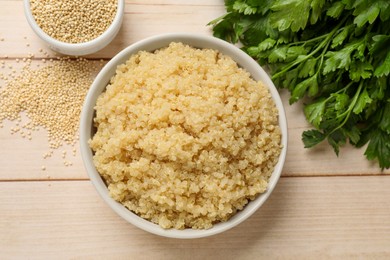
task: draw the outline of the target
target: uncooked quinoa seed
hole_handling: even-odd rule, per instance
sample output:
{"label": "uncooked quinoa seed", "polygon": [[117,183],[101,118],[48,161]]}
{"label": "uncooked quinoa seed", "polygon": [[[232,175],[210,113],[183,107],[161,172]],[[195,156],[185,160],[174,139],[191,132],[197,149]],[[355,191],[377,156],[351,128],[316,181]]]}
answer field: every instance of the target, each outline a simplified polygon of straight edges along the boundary
{"label": "uncooked quinoa seed", "polygon": [[[19,75],[7,81],[5,85],[0,88],[0,124],[6,119],[16,121],[16,126],[11,129],[11,134],[20,133],[22,137],[31,139],[31,131],[34,131],[42,127],[47,130],[49,144],[51,149],[55,149],[65,144],[74,145],[77,141],[79,118],[84,98],[100,65],[94,64],[85,59],[81,58],[75,60],[67,57],[63,57],[58,60],[50,62],[44,67],[37,69],[32,69],[31,60],[27,61]],[[25,123],[21,121],[21,113],[26,113],[29,121]],[[43,158],[51,157],[50,154],[44,154]]]}
{"label": "uncooked quinoa seed", "polygon": [[50,36],[60,41],[71,43],[80,43],[90,41],[96,38],[106,31],[114,19],[117,9],[118,0],[30,0],[31,10],[35,20],[42,30]]}

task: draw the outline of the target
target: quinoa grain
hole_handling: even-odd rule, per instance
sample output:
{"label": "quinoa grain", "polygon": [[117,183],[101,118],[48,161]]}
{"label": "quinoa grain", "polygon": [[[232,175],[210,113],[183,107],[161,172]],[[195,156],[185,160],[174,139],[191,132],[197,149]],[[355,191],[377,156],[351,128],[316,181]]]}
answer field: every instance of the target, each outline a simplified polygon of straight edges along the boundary
{"label": "quinoa grain", "polygon": [[31,10],[35,20],[42,30],[52,37],[58,40],[69,43],[80,43],[90,41],[96,38],[104,32],[111,24],[117,12],[117,0],[34,0],[30,0]]}
{"label": "quinoa grain", "polygon": [[278,122],[278,111],[267,87],[251,78],[248,72],[238,67],[232,59],[214,50],[206,49],[201,50],[179,43],[172,43],[167,47],[152,53],[142,51],[132,56],[124,64],[119,65],[105,92],[100,95],[96,103],[96,116],[94,120],[97,131],[90,141],[90,146],[94,152],[94,163],[98,171],[106,181],[110,195],[116,200],[140,216],[166,228],[182,229],[186,228],[203,229],[211,228],[213,224],[226,221],[259,194],[266,191],[269,179],[278,160],[281,149],[281,134]]}

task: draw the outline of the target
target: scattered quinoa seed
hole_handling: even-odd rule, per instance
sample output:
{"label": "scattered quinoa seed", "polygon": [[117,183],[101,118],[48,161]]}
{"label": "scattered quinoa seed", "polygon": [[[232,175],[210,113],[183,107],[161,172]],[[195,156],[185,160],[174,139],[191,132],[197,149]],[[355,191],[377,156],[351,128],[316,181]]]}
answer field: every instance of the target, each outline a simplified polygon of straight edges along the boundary
{"label": "scattered quinoa seed", "polygon": [[[50,151],[42,156],[45,159],[53,154],[53,149],[56,149],[63,145],[71,145],[77,140],[79,121],[79,117],[84,99],[96,73],[100,67],[97,62],[92,62],[85,59],[72,59],[68,57],[63,57],[59,60],[56,60],[37,69],[33,69],[31,60],[22,59],[26,64],[17,76],[14,70],[12,78],[0,87],[0,124],[7,119],[15,122],[14,126],[10,128],[10,134],[14,134],[18,133],[24,138],[32,140],[32,131],[35,131],[42,127],[47,131]],[[26,114],[28,123],[22,122],[21,115],[22,112]]]}
{"label": "scattered quinoa seed", "polygon": [[69,161],[64,160],[64,162],[63,162],[66,167],[74,165],[73,164],[73,163]]}

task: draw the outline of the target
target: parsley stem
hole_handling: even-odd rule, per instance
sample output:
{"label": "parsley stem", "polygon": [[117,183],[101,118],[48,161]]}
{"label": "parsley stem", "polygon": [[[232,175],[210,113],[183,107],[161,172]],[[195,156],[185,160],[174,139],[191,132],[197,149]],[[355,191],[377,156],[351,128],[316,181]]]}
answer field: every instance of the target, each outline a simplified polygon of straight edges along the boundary
{"label": "parsley stem", "polygon": [[305,61],[314,55],[319,51],[325,46],[329,44],[334,35],[338,30],[345,22],[347,20],[348,16],[347,16],[342,19],[342,20],[332,31],[324,35],[323,36],[327,35],[326,36],[326,38],[318,45],[316,49],[315,49],[309,54],[304,57],[305,58],[295,60],[288,65],[286,66],[280,71],[276,73],[271,77],[273,80],[281,76],[289,70],[295,66]]}
{"label": "parsley stem", "polygon": [[293,42],[289,44],[289,46],[298,45],[302,44],[303,46],[308,43],[315,42],[324,38],[328,35],[326,34],[319,36],[308,40],[302,41]]}
{"label": "parsley stem", "polygon": [[[330,135],[344,126],[348,120],[352,111],[355,106],[361,91],[363,87],[363,82],[365,81],[361,81],[355,94],[352,101],[349,106],[347,110],[339,116],[344,116],[345,114],[344,120],[335,128],[327,134],[327,136],[331,136]],[[349,88],[352,84],[354,82],[349,82],[351,83],[347,85],[346,88]]]}
{"label": "parsley stem", "polygon": [[224,19],[226,19],[227,16],[231,15],[231,12],[230,12],[228,13],[227,13],[211,21],[207,24],[208,26],[211,25],[215,25],[217,24]]}
{"label": "parsley stem", "polygon": [[320,56],[320,61],[316,74],[319,74],[321,70],[323,63],[325,55],[325,54],[327,51],[331,42],[332,41],[328,41],[328,42],[326,46],[323,50]]}

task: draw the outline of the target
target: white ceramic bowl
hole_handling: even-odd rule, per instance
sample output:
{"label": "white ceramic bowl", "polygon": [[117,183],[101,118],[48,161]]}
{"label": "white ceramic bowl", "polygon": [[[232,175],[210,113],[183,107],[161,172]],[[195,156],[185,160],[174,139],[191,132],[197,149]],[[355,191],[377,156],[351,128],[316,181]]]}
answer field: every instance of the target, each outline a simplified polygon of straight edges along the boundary
{"label": "white ceramic bowl", "polygon": [[91,54],[96,52],[100,50],[109,44],[114,38],[117,34],[122,24],[123,17],[125,4],[125,0],[118,0],[117,12],[115,17],[113,21],[107,30],[102,34],[96,38],[90,41],[82,43],[68,43],[60,41],[51,37],[47,34],[39,27],[34,18],[31,11],[30,4],[30,0],[23,0],[24,4],[24,10],[26,18],[29,24],[33,30],[51,49],[55,51],[63,54],[77,56],[81,56]]}
{"label": "white ceramic bowl", "polygon": [[[225,231],[239,224],[250,216],[264,203],[271,193],[279,179],[285,161],[287,146],[287,122],[282,102],[276,88],[265,71],[250,57],[238,48],[231,44],[213,37],[188,34],[166,34],[145,39],[133,44],[122,51],[113,58],[106,65],[97,76],[88,93],[82,111],[80,125],[80,138],[81,152],[85,167],[93,184],[101,196],[110,207],[123,218],[134,225],[142,229],[155,234],[167,237],[178,238],[197,238],[209,236]],[[167,47],[172,42],[181,42],[189,45],[193,47],[216,49],[234,59],[239,65],[247,70],[251,74],[254,79],[262,81],[269,89],[279,111],[279,123],[282,134],[282,149],[279,160],[269,181],[268,190],[246,205],[244,209],[236,214],[226,222],[215,224],[211,229],[203,230],[195,230],[191,229],[179,230],[171,229],[167,230],[138,216],[127,209],[121,204],[112,199],[109,195],[107,187],[93,164],[93,153],[88,145],[88,140],[93,136],[94,130],[93,126],[94,108],[97,98],[105,89],[110,79],[115,73],[117,65],[124,63],[131,55],[136,53],[141,50],[152,51],[163,47]]]}

